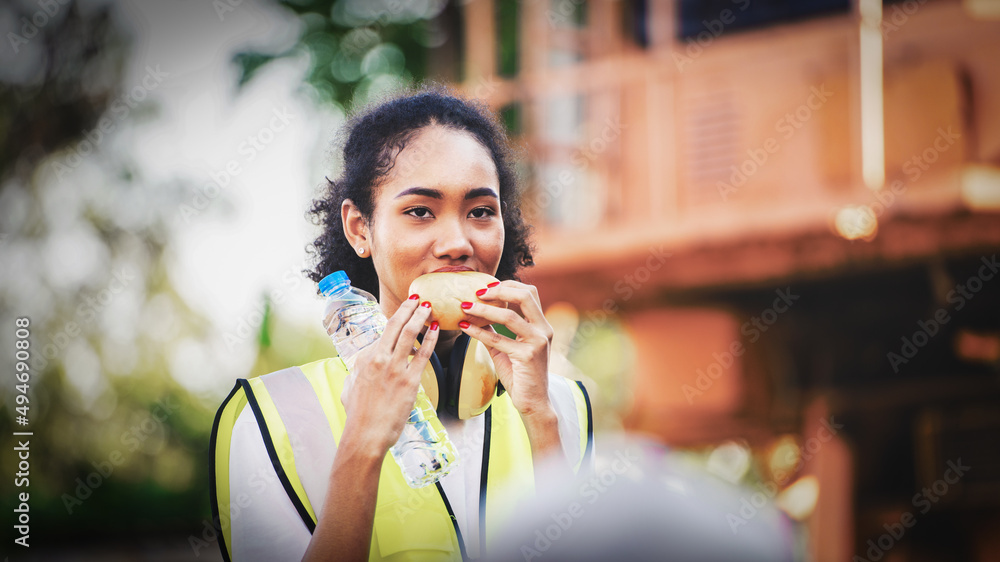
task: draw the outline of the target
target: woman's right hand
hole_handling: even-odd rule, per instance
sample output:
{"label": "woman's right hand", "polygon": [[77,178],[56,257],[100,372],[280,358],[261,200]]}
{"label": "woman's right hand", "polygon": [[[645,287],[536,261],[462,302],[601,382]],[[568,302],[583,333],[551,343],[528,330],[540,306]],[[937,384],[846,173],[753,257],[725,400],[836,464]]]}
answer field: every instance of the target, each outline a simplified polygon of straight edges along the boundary
{"label": "woman's right hand", "polygon": [[[396,443],[414,406],[423,371],[434,349],[440,332],[435,321],[426,332],[420,347],[414,354],[414,343],[431,312],[430,302],[420,302],[418,295],[411,295],[397,310],[389,320],[379,341],[358,353],[353,371],[347,378],[341,397],[347,416],[344,431],[356,438],[355,443],[371,450],[366,451],[376,458],[382,458],[390,447]],[[412,353],[413,359],[407,360]]]}
{"label": "woman's right hand", "polygon": [[422,373],[438,340],[440,331],[435,324],[426,333],[420,349],[413,353],[414,341],[431,313],[430,305],[420,306],[419,298],[414,295],[401,305],[389,320],[380,340],[358,353],[352,374],[347,377],[341,398],[346,410],[345,426],[335,456],[323,509],[303,560],[368,560],[381,467],[387,451],[398,439],[414,405]]}

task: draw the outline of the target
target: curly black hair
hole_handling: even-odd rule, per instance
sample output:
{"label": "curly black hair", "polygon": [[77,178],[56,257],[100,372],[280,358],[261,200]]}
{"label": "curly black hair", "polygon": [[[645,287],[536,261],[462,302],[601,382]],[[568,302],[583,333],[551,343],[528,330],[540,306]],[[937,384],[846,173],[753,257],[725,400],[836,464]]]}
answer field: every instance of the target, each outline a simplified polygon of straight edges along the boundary
{"label": "curly black hair", "polygon": [[370,226],[373,217],[375,193],[394,166],[396,157],[419,130],[433,124],[468,132],[489,151],[498,174],[505,240],[496,276],[499,280],[518,279],[519,268],[534,266],[529,238],[530,231],[521,214],[519,187],[513,166],[513,154],[504,129],[494,114],[483,102],[462,97],[441,86],[434,85],[408,92],[361,110],[350,119],[344,128],[346,139],[343,148],[343,171],[336,180],[329,180],[322,196],[314,201],[309,212],[314,224],[323,225],[323,233],[306,249],[317,261],[313,270],[303,270],[315,283],[334,271],[345,270],[354,286],[367,291],[379,298],[378,278],[372,260],[359,257],[345,236],[341,216],[342,203],[346,198],[353,201]]}

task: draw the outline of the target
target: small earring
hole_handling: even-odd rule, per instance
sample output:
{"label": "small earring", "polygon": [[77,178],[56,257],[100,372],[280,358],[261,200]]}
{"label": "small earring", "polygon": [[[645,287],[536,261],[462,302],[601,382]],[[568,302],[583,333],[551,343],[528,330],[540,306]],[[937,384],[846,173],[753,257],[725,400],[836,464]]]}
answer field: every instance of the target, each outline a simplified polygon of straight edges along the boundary
{"label": "small earring", "polygon": [[364,255],[365,251],[365,249],[363,248],[358,248],[357,252],[358,252],[359,255]]}

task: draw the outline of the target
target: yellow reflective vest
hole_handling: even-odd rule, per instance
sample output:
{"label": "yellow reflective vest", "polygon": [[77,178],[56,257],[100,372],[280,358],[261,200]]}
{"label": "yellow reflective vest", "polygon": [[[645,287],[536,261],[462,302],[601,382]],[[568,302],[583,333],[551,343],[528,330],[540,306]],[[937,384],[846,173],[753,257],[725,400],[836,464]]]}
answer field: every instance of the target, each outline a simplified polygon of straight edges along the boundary
{"label": "yellow reflective vest", "polygon": [[[211,438],[210,468],[213,517],[225,561],[232,560],[231,510],[234,498],[230,496],[229,469],[231,439],[235,422],[247,405],[252,410],[277,477],[309,532],[314,532],[317,521],[316,513],[324,500],[315,481],[328,479],[333,457],[343,431],[346,415],[340,398],[347,372],[344,362],[334,357],[250,379],[239,379],[216,415]],[[369,560],[403,561],[469,559],[453,510],[440,484],[417,489],[409,487],[391,454],[387,453],[381,468]],[[479,511],[480,545],[487,544],[501,525],[512,515],[518,501],[534,494],[534,477],[530,446],[525,428],[507,393],[495,397],[485,412]],[[573,393],[580,430],[580,458],[572,460],[575,469],[588,462],[593,450],[593,420],[589,398],[581,382],[574,381],[561,387]]]}

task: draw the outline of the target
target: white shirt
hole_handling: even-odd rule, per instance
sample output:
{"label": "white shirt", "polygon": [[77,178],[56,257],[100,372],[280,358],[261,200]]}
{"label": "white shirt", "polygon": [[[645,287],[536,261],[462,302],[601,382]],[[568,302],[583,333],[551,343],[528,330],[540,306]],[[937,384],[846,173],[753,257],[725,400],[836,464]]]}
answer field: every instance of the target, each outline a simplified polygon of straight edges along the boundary
{"label": "white shirt", "polygon": [[[245,407],[233,427],[230,458],[231,535],[233,560],[237,562],[250,561],[301,560],[312,537],[275,474],[251,407]],[[479,500],[485,418],[481,415],[469,420],[460,420],[444,416],[442,421],[459,454],[460,461],[440,482],[455,515],[470,559],[479,557]],[[559,431],[564,452],[573,465],[580,456],[580,430],[576,407],[572,392],[556,390],[558,385],[576,384],[556,374],[549,374],[549,395],[558,418]],[[319,512],[321,506],[313,499],[313,508]]]}

